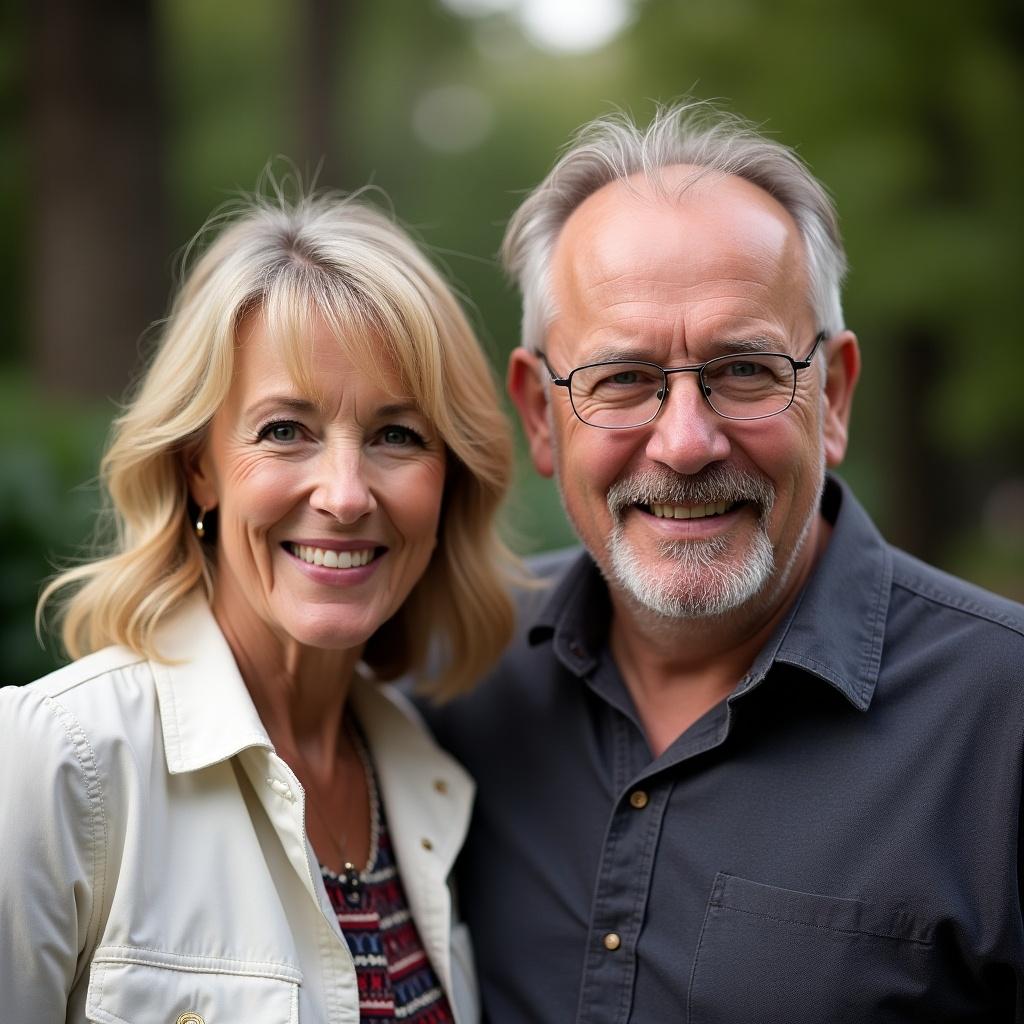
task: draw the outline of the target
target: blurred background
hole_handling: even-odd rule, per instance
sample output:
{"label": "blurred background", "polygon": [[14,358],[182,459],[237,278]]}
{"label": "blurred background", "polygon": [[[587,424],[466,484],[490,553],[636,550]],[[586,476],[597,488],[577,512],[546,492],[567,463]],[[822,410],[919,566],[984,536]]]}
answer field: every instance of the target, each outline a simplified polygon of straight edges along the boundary
{"label": "blurred background", "polygon": [[[5,683],[26,681],[58,662],[54,643],[40,647],[31,624],[38,584],[58,565],[84,553],[97,500],[94,477],[107,426],[166,309],[181,251],[212,209],[240,189],[252,189],[269,158],[282,154],[322,185],[351,190],[372,181],[390,196],[399,218],[433,251],[463,296],[500,373],[518,334],[519,305],[494,259],[506,220],[522,194],[542,177],[573,129],[593,116],[623,108],[646,122],[655,104],[691,93],[744,115],[800,152],[837,198],[852,268],[846,295],[847,322],[860,336],[865,363],[845,474],[890,539],[932,563],[1024,601],[1024,362],[1014,310],[1022,275],[1024,125],[1024,7],[1012,0],[865,0],[837,5],[805,0],[206,0],[37,0],[23,8],[7,0],[0,33],[0,289],[3,347],[0,356],[0,629]],[[523,458],[509,518],[520,551],[570,542],[553,486],[537,479]]]}

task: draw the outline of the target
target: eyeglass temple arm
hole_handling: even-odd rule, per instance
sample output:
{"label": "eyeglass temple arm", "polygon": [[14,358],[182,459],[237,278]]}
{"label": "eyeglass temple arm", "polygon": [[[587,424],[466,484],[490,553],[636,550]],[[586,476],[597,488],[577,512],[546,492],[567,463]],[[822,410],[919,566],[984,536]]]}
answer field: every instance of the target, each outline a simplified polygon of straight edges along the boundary
{"label": "eyeglass temple arm", "polygon": [[542,361],[551,379],[551,383],[557,386],[569,388],[569,378],[560,378],[551,367],[546,355],[543,351],[538,349],[536,353]]}
{"label": "eyeglass temple arm", "polygon": [[794,368],[799,369],[807,368],[811,363],[819,347],[828,336],[828,331],[823,331],[818,334],[810,351],[806,357],[802,360],[793,360]]}

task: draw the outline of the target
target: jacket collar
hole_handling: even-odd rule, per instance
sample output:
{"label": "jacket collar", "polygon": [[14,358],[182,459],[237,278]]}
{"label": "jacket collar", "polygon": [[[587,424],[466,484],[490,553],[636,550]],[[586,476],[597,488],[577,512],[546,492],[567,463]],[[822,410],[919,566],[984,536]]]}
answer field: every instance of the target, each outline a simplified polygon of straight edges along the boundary
{"label": "jacket collar", "polygon": [[464,840],[468,828],[475,785],[463,767],[440,748],[422,724],[418,714],[404,696],[392,686],[356,676],[349,698],[374,759],[374,768],[384,804],[388,809],[390,831],[400,863],[421,858],[424,848],[429,848],[441,877],[446,877]]}
{"label": "jacket collar", "polygon": [[248,747],[257,746],[272,749],[272,745],[239,672],[232,654],[202,592],[196,591],[157,629],[156,649],[174,662],[153,664],[167,763],[171,774],[195,771],[225,760]]}
{"label": "jacket collar", "polygon": [[[762,651],[751,672],[734,696],[753,690],[775,663],[787,664],[827,682],[859,710],[866,710],[872,699],[879,673],[893,571],[891,551],[864,510],[844,483],[829,474],[823,492],[821,512],[833,527],[831,539],[795,604]],[[551,639],[555,654],[575,675],[584,675],[596,666],[599,652],[606,645],[610,612],[606,585],[589,555],[584,552],[572,563],[533,622],[527,637],[532,646]]]}
{"label": "jacket collar", "polygon": [[[173,774],[195,771],[226,760],[249,746],[274,750],[224,637],[202,592],[195,592],[157,629],[156,649],[175,659],[171,664],[153,663],[168,770]],[[436,819],[446,822],[436,835],[416,837],[429,839],[438,861],[450,866],[462,842],[468,823],[473,791],[472,781],[461,766],[438,748],[416,719],[416,713],[393,688],[356,676],[350,697],[371,751],[375,754],[375,767],[386,806],[393,807],[396,801],[422,807],[436,807]]]}

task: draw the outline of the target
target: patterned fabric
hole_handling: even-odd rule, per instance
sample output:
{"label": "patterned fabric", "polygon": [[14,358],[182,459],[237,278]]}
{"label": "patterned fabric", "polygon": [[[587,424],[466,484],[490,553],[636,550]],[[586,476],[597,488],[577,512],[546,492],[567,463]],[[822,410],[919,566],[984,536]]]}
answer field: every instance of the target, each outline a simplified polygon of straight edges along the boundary
{"label": "patterned fabric", "polygon": [[439,981],[424,951],[417,929],[411,917],[402,883],[397,871],[383,807],[376,798],[375,787],[371,783],[371,802],[374,820],[369,863],[366,870],[360,874],[359,893],[354,904],[344,880],[325,867],[321,869],[327,891],[355,964],[359,986],[360,1020],[388,1024],[454,1024],[454,1017]]}

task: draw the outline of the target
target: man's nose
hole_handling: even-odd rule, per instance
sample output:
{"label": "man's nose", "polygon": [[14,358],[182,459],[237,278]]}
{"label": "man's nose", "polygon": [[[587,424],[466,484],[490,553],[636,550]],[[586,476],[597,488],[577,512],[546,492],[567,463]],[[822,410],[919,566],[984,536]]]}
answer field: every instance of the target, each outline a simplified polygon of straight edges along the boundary
{"label": "man's nose", "polygon": [[684,373],[669,377],[668,391],[658,415],[651,424],[646,453],[651,460],[661,463],[678,473],[689,474],[698,472],[709,464],[727,459],[731,452],[731,443],[724,428],[727,421],[713,410],[700,391],[702,386],[698,374]]}
{"label": "man's nose", "polygon": [[326,451],[318,458],[316,468],[316,479],[310,495],[310,502],[314,509],[330,516],[345,525],[352,525],[377,507],[377,502],[368,477],[368,468],[360,450],[346,448],[342,450]]}

